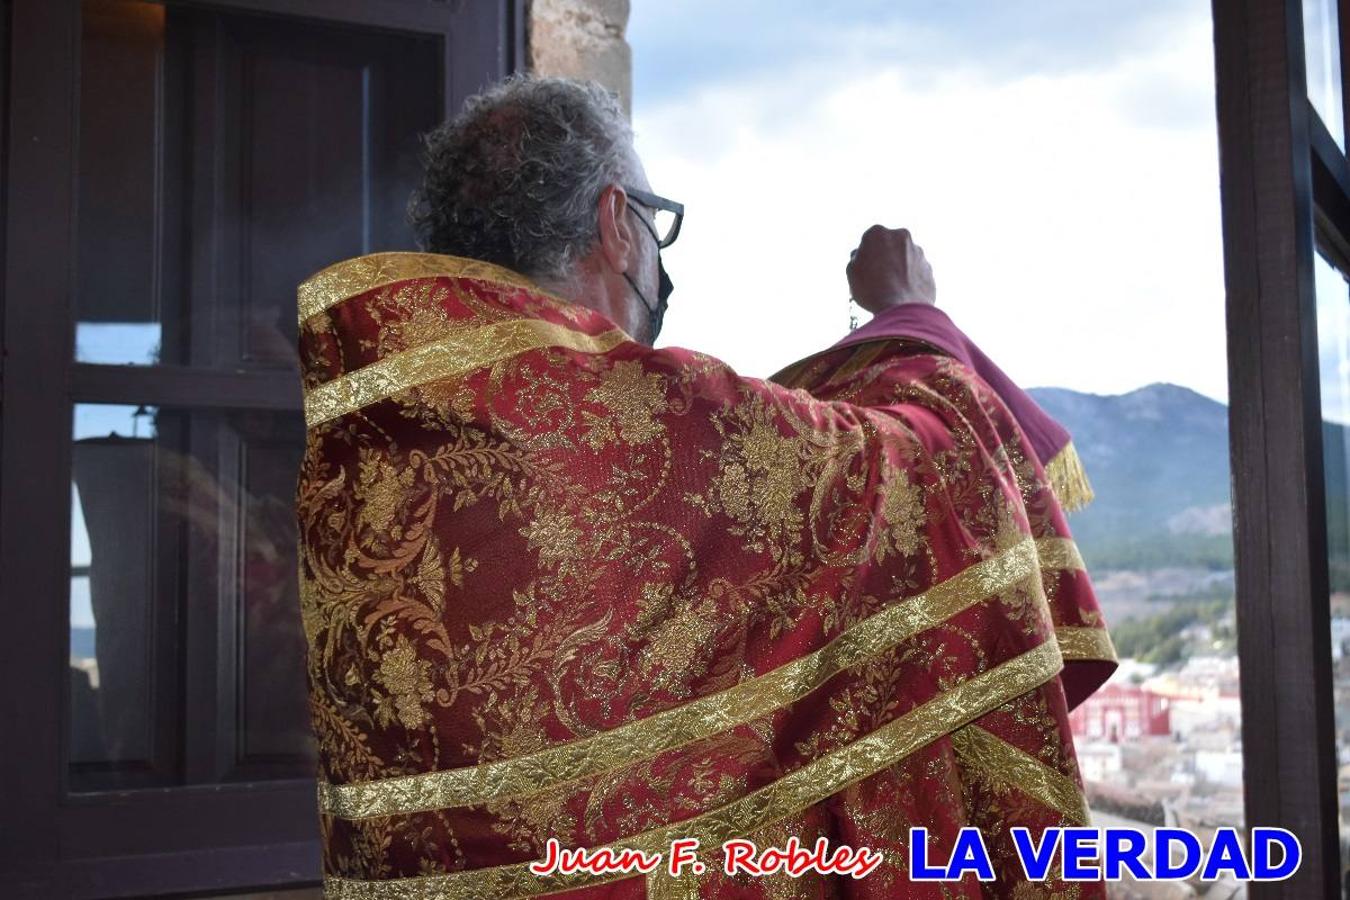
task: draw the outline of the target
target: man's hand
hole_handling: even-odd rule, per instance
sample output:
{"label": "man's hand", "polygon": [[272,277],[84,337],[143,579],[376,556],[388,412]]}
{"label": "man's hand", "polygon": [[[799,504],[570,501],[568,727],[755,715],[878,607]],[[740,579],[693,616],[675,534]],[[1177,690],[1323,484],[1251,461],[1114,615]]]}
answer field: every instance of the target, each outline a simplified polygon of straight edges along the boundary
{"label": "man's hand", "polygon": [[846,272],[852,298],[862,308],[874,314],[884,309],[906,303],[935,304],[936,290],[932,270],[920,247],[914,243],[908,230],[887,228],[874,224],[864,233],[847,266]]}

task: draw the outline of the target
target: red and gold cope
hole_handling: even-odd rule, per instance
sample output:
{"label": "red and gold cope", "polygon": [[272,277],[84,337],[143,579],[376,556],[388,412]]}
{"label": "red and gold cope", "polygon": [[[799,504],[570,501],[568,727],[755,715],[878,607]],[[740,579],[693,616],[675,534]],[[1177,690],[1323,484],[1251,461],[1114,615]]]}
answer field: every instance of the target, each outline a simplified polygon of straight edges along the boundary
{"label": "red and gold cope", "polygon": [[[392,252],[342,262],[306,280],[298,293],[308,442],[298,482],[301,599],[313,722],[320,750],[319,797],[327,896],[336,900],[514,897],[550,893],[589,898],[648,897],[1102,897],[1102,884],[1024,883],[1007,828],[1086,824],[1088,815],[1066,715],[1114,669],[1115,653],[1050,477],[1002,398],[966,365],[924,343],[899,339],[839,348],[791,369],[789,385],[743,377],[704,353],[639,345],[600,314],[550,295],[519,274],[475,260]],[[722,876],[719,846],[733,837],[780,845],[793,835],[809,847],[819,837],[883,852],[887,862],[865,879]],[[567,847],[666,849],[675,838],[698,838],[710,864],[703,877],[532,875],[550,837]],[[936,859],[966,825],[979,827],[1000,870],[998,883],[917,884],[906,878],[908,828],[925,826]]]}

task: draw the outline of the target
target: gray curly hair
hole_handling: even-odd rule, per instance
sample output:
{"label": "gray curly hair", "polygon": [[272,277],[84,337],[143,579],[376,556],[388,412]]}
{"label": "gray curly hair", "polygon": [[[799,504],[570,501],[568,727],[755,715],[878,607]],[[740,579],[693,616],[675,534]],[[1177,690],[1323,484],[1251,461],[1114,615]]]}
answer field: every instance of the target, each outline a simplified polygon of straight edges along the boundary
{"label": "gray curly hair", "polygon": [[594,82],[516,74],[470,98],[460,114],[424,137],[424,182],[411,203],[410,216],[425,250],[486,260],[551,283],[569,282],[575,261],[586,254],[597,237],[597,199],[603,187],[632,177],[632,131],[615,96]]}

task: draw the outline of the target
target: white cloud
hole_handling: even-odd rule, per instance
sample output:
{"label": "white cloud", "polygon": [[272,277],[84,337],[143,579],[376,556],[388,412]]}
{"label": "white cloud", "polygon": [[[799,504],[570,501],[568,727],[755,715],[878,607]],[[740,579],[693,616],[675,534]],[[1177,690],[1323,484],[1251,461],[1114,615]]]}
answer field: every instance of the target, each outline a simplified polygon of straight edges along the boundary
{"label": "white cloud", "polygon": [[[1206,6],[1189,23],[1162,36],[1153,49],[1106,66],[993,80],[976,68],[842,64],[837,72],[815,64],[714,84],[660,106],[634,109],[639,148],[655,190],[685,202],[689,210],[679,243],[665,253],[676,287],[661,344],[693,347],[721,357],[744,373],[761,376],[844,335],[848,315],[843,267],[861,232],[874,221],[911,228],[934,264],[941,306],[1018,382],[1116,394],[1153,381],[1171,381],[1223,400],[1226,395],[1222,273],[1211,32]],[[642,46],[634,46],[635,65],[642,66]]]}

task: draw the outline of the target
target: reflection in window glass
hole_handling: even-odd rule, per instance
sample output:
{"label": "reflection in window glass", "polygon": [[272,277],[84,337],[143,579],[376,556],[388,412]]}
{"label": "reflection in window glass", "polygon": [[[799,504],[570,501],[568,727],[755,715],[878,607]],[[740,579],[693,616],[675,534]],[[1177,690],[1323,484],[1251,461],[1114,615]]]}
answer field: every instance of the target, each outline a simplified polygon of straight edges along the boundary
{"label": "reflection in window glass", "polygon": [[113,323],[81,322],[76,325],[76,341],[75,358],[80,362],[104,364],[153,365],[160,362],[162,326],[158,323]]}
{"label": "reflection in window glass", "polygon": [[1344,120],[1342,102],[1339,25],[1336,0],[1303,0],[1303,7],[1306,79],[1308,96],[1316,111],[1340,147],[1344,149]]}
{"label": "reflection in window glass", "polygon": [[[406,203],[420,176],[418,137],[440,121],[441,42],[432,37],[184,4],[122,0],[80,0],[80,25],[73,350],[75,363],[186,367],[180,378],[212,371],[211,383],[248,369],[284,369],[296,366],[295,285],[335,260],[413,244]],[[304,437],[300,413],[80,404],[75,407],[71,456],[69,784],[78,791],[311,776],[314,762],[295,575],[294,486]]]}
{"label": "reflection in window glass", "polygon": [[145,406],[80,404],[74,409],[70,565],[70,784],[79,791],[308,775],[313,752],[305,699],[304,648],[294,576],[295,544],[292,495],[303,435],[296,414],[240,411],[188,411]]}
{"label": "reflection in window glass", "polygon": [[1315,258],[1315,273],[1326,496],[1328,559],[1330,586],[1331,643],[1340,801],[1342,870],[1350,869],[1350,756],[1350,442],[1346,441],[1350,428],[1350,291],[1343,275],[1319,254]]}
{"label": "reflection in window glass", "polygon": [[[146,664],[150,653],[149,558],[152,530],[143,502],[154,436],[154,408],[118,405],[77,405],[74,426],[70,608],[70,646],[71,764],[83,773],[102,773],[120,768],[138,770],[138,782],[156,781],[144,771],[154,757],[152,684],[154,670]],[[100,565],[95,576],[88,509],[100,549]],[[95,481],[116,482],[112,496]],[[78,485],[83,481],[90,497],[82,499]],[[92,475],[91,464],[102,472]]]}
{"label": "reflection in window glass", "polygon": [[166,149],[175,145],[164,133],[166,9],[160,4],[127,0],[86,0],[82,3],[80,136],[79,221],[76,246],[78,270],[76,298],[77,323],[75,358],[80,362],[143,365],[181,361],[177,354],[161,360],[161,333],[167,318],[171,332],[176,326],[176,307],[161,309],[161,297],[180,297],[181,284],[164,284],[165,275],[175,271],[163,254],[174,257],[173,244],[164,245],[174,224],[164,193]]}
{"label": "reflection in window glass", "polygon": [[[1205,0],[1143,5],[1051,2],[833,5],[693,0],[680,4],[634,4],[628,35],[634,58],[633,116],[639,151],[653,191],[687,205],[681,237],[663,258],[677,287],[660,341],[714,353],[747,375],[766,375],[844,336],[849,316],[844,267],[863,230],[874,223],[910,229],[934,266],[939,307],[1072,433],[1096,492],[1094,504],[1068,517],[1124,661],[1113,681],[1073,713],[1078,752],[1096,824],[1179,825],[1200,829],[1243,823],[1243,799],[1227,424],[1227,372],[1211,12]],[[692,66],[688,46],[703,48]]]}
{"label": "reflection in window glass", "polygon": [[74,358],[81,363],[280,368],[295,366],[295,285],[312,272],[340,259],[379,249],[405,249],[413,244],[405,207],[419,175],[417,135],[437,125],[437,91],[427,89],[440,67],[438,44],[430,39],[213,10],[197,4],[168,4],[131,0],[81,0],[81,17]]}

